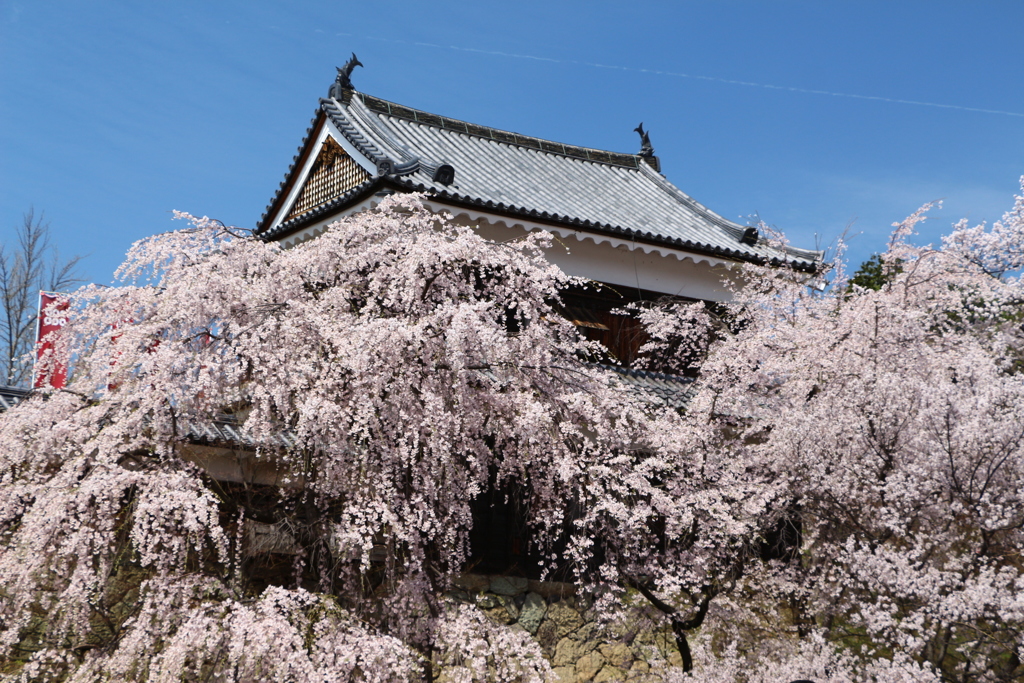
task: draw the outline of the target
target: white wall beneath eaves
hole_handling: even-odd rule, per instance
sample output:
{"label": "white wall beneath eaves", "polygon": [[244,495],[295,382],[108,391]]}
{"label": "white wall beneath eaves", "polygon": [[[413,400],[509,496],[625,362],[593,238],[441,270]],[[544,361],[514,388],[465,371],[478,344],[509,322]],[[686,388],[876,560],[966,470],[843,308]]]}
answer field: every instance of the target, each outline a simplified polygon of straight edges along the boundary
{"label": "white wall beneath eaves", "polygon": [[[646,251],[634,243],[578,231],[549,230],[556,233],[556,239],[547,252],[547,257],[569,275],[585,277],[620,287],[632,289],[637,288],[665,294],[712,301],[724,301],[730,297],[722,282],[729,272],[723,261],[713,264],[699,256],[665,254],[660,251]],[[484,238],[496,241],[506,241],[526,234],[525,226],[517,224],[510,227],[502,221],[491,223],[472,219],[464,213],[455,215],[458,222],[475,226]]]}
{"label": "white wall beneath eaves", "polygon": [[[486,240],[507,241],[537,230],[552,232],[556,238],[547,254],[549,259],[569,275],[585,277],[624,288],[636,288],[665,294],[709,301],[727,301],[731,296],[723,281],[738,275],[733,269],[735,262],[694,253],[620,239],[568,228],[538,224],[427,201],[427,206],[433,210],[451,212],[458,223],[475,227]],[[323,220],[281,240],[283,247],[288,248],[321,234],[329,224],[344,216],[351,215],[375,206],[381,199],[375,196],[341,213]]]}

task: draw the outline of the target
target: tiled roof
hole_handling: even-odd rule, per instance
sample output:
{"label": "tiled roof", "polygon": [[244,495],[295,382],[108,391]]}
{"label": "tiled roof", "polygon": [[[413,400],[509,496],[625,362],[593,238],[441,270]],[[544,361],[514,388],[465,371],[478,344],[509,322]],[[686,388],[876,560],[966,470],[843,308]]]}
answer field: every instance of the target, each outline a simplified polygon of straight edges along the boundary
{"label": "tiled roof", "polygon": [[[613,372],[628,386],[656,402],[676,408],[685,408],[693,395],[695,379],[691,378],[608,365],[599,365],[604,369]],[[192,443],[212,445],[255,447],[256,443],[240,429],[237,419],[230,415],[224,415],[210,422],[188,424],[185,439]],[[32,393],[28,390],[10,386],[0,386],[0,413],[11,409]],[[291,432],[283,431],[271,438],[272,444],[260,444],[288,448],[295,447],[295,440]]]}
{"label": "tiled roof", "polygon": [[[776,263],[787,262],[802,268],[813,268],[821,261],[821,252],[772,246],[764,239],[743,239],[748,228],[723,218],[691,198],[658,173],[645,157],[561,144],[423,112],[351,90],[345,100],[322,99],[318,116],[328,118],[360,153],[378,167],[376,177],[330,205],[339,210],[381,187],[429,193],[441,202],[548,223],[566,225],[585,232],[600,233],[745,261]],[[292,178],[300,170],[295,163],[256,231],[268,240],[288,234],[332,213],[327,207],[294,218],[270,229]],[[442,164],[454,168],[454,182],[446,183],[437,174]]]}
{"label": "tiled roof", "polygon": [[281,431],[272,436],[269,443],[258,443],[244,433],[234,416],[227,415],[208,423],[198,424],[189,424],[185,439],[193,443],[254,448],[258,446],[273,446],[285,448],[293,448],[296,444],[293,434],[287,431]]}
{"label": "tiled roof", "polygon": [[[244,434],[235,418],[230,415],[223,415],[210,422],[188,424],[184,439],[192,443],[231,446],[254,447],[258,445],[268,445],[289,448],[295,445],[293,436],[287,432],[282,432],[272,437],[270,444],[258,444],[250,437]],[[0,413],[12,408],[30,395],[31,391],[19,387],[7,386],[0,386]]]}
{"label": "tiled roof", "polygon": [[0,386],[0,412],[11,409],[27,396],[29,395],[30,391],[19,387],[9,386]]}
{"label": "tiled roof", "polygon": [[630,369],[619,366],[601,365],[604,369],[615,372],[625,384],[653,402],[660,403],[676,409],[685,408],[693,397],[696,387],[696,380],[693,378],[634,369]]}

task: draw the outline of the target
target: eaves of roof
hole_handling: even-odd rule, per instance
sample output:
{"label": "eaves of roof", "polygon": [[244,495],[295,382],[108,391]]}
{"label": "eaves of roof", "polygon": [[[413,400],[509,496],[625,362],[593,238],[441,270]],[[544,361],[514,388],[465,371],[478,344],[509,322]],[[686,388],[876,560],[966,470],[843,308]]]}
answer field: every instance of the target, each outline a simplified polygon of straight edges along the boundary
{"label": "eaves of roof", "polygon": [[[629,388],[646,399],[677,409],[685,408],[691,399],[695,390],[695,379],[693,378],[603,364],[597,366],[612,373]],[[269,443],[257,443],[242,430],[236,418],[231,415],[222,415],[213,420],[201,423],[189,423],[184,426],[183,440],[188,443],[242,448],[273,447],[289,449],[295,447],[296,443],[293,433],[283,430],[271,437]],[[31,395],[33,391],[13,386],[0,386],[0,413],[11,409]]]}
{"label": "eaves of roof", "polygon": [[616,374],[619,380],[640,396],[676,409],[685,409],[696,392],[696,382],[694,378],[636,369],[632,369],[619,366],[601,364],[597,366]]}
{"label": "eaves of roof", "polygon": [[272,229],[264,232],[257,231],[258,236],[265,240],[275,240],[286,236],[320,220],[324,217],[333,215],[343,210],[349,206],[357,203],[374,193],[387,183],[387,178],[383,176],[375,176],[332,200],[300,215],[283,222]]}
{"label": "eaves of roof", "polygon": [[259,234],[262,239],[271,240],[285,237],[359,202],[382,189],[391,189],[413,192],[424,192],[429,196],[456,207],[471,208],[512,218],[525,219],[538,223],[565,226],[591,233],[608,235],[661,246],[667,246],[686,251],[728,259],[775,266],[786,264],[801,270],[814,271],[818,266],[817,259],[785,259],[754,256],[739,250],[724,248],[669,236],[660,236],[615,225],[551,213],[465,196],[458,193],[430,188],[421,183],[410,182],[401,177],[376,176],[329,202],[280,224],[273,229]]}
{"label": "eaves of roof", "polygon": [[0,412],[8,410],[12,408],[19,403],[31,393],[31,391],[20,387],[10,386],[0,386]]}
{"label": "eaves of roof", "polygon": [[[231,415],[222,415],[211,421],[202,423],[189,423],[184,426],[183,441],[196,444],[248,448],[267,447],[290,448],[295,446],[295,440],[290,432],[282,431],[272,436],[269,442],[258,443],[244,433],[235,417]],[[33,394],[32,390],[11,386],[0,386],[0,413],[6,412]]]}
{"label": "eaves of roof", "polygon": [[262,237],[266,237],[262,233],[280,209],[280,204],[285,198],[310,148],[310,143],[312,138],[325,118],[324,114],[319,107],[313,117],[308,128],[279,185],[259,220],[254,232]]}
{"label": "eaves of roof", "polygon": [[[443,203],[531,221],[744,262],[789,266],[813,272],[821,267],[822,252],[777,246],[763,239],[746,240],[748,228],[727,220],[692,199],[659,174],[645,157],[562,144],[427,113],[354,91],[347,91],[343,100],[323,99],[301,147],[255,233],[264,239],[277,239],[336,214],[361,201],[382,186],[399,191],[421,191]],[[312,141],[327,120],[378,170],[375,177],[319,208],[270,228],[312,148]],[[440,183],[435,171],[443,165],[452,165],[462,182]]]}
{"label": "eaves of roof", "polygon": [[[700,254],[764,265],[780,266],[788,265],[798,270],[817,271],[821,264],[815,253],[802,250],[788,250],[784,252],[795,258],[769,258],[738,249],[733,249],[633,229],[605,223],[497,202],[470,197],[453,192],[428,187],[422,183],[415,183],[399,177],[389,179],[389,185],[412,192],[423,192],[453,206],[476,209],[515,218],[527,219],[538,223],[564,226],[591,233],[608,235],[653,245],[664,246]],[[289,228],[289,232],[296,230],[314,221],[310,220]]]}

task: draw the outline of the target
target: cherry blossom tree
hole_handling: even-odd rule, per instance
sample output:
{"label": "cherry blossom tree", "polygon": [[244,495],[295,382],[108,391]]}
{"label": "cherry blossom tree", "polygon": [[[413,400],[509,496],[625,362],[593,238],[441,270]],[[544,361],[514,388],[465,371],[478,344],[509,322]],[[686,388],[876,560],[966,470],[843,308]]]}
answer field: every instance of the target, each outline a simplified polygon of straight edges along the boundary
{"label": "cherry blossom tree", "polygon": [[[750,536],[773,497],[733,461],[701,455],[710,432],[636,396],[615,375],[591,362],[603,353],[556,313],[561,290],[586,284],[567,277],[544,259],[545,235],[494,245],[407,197],[385,200],[379,209],[341,222],[316,239],[286,251],[209,220],[183,216],[192,227],[137,243],[119,272],[123,287],[85,289],[73,296],[72,314],[46,363],[71,358],[74,372],[66,389],[34,397],[5,415],[1,426],[0,644],[23,680],[175,680],[198,677],[293,680],[419,680],[440,665],[459,680],[540,681],[552,677],[535,641],[443,597],[468,560],[472,500],[490,487],[516,484],[548,569],[567,568],[580,581],[707,594]],[[227,414],[239,426],[238,465],[273,471],[273,481],[217,479],[189,447],[200,429]],[[295,549],[291,565],[261,566],[247,552],[252,532],[272,527]]]}
{"label": "cherry blossom tree", "polygon": [[[672,630],[684,666],[659,671],[669,681],[990,681],[1022,679],[1024,436],[1020,270],[1024,263],[1024,200],[993,227],[957,225],[939,248],[914,247],[908,240],[923,211],[899,225],[880,263],[879,290],[847,285],[838,267],[830,289],[816,286],[821,274],[744,266],[732,302],[723,307],[673,302],[633,310],[651,336],[642,353],[652,369],[699,377],[685,412],[651,403],[601,366],[603,352],[558,315],[560,291],[587,284],[564,275],[544,259],[545,235],[492,244],[407,196],[389,198],[376,210],[342,221],[312,240],[285,251],[207,219],[136,244],[121,271],[123,286],[79,291],[49,363],[69,358],[74,369],[67,389],[32,397],[0,420],[0,641],[10,680],[351,680],[554,681],[554,672],[527,632],[496,623],[448,592],[468,560],[473,500],[492,489],[515,489],[547,572],[565,571],[591,595],[611,634],[643,621]],[[210,455],[196,441],[215,423],[232,425],[233,441]],[[273,563],[252,549],[258,536],[289,551]]]}
{"label": "cherry blossom tree", "polygon": [[[779,666],[795,637],[832,644],[818,653],[847,659],[817,670],[827,680],[842,680],[888,661],[884,680],[998,681],[1024,679],[1021,598],[1024,581],[1024,397],[1021,269],[1024,265],[1024,198],[1018,197],[1014,209],[992,226],[959,223],[939,247],[915,247],[908,240],[930,206],[897,225],[887,251],[879,260],[878,289],[847,285],[840,270],[828,294],[814,290],[798,273],[752,268],[729,308],[741,325],[720,337],[701,369],[702,390],[689,409],[691,418],[718,415],[735,420],[736,437],[729,448],[748,450],[747,458],[780,478],[793,551],[749,569],[745,586],[717,616],[743,652]],[[750,661],[749,680],[767,680]]]}

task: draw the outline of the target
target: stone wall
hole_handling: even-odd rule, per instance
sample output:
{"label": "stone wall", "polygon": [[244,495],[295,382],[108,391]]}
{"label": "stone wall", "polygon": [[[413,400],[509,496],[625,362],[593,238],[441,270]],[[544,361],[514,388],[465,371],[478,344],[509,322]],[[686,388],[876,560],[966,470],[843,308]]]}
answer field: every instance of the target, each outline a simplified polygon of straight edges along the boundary
{"label": "stone wall", "polygon": [[534,637],[563,683],[603,683],[607,681],[628,681],[636,683],[661,683],[662,679],[652,669],[651,663],[679,666],[682,661],[669,630],[648,630],[620,625],[610,627],[598,625],[589,595],[579,594],[574,584],[534,581],[516,577],[465,574],[456,581],[456,589],[450,594],[456,599],[475,604],[496,622],[524,629]]}

